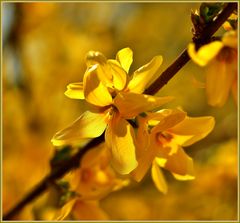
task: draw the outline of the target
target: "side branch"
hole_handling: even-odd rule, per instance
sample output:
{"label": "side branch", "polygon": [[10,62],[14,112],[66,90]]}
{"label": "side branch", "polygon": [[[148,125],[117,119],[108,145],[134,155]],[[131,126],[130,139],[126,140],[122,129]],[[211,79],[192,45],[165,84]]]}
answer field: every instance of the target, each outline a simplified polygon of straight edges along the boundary
{"label": "side branch", "polygon": [[[144,93],[147,94],[155,94],[166,84],[167,84],[170,79],[190,60],[190,58],[187,52],[186,48],[179,57],[161,74],[157,80],[146,89]],[[207,26],[205,28],[202,33],[198,36],[194,36],[192,41],[200,46],[203,45],[209,41],[211,37],[221,26],[228,18],[237,7],[237,3],[228,3],[222,12],[217,18],[216,20],[211,23]]]}
{"label": "side branch", "polygon": [[[48,186],[54,181],[60,178],[66,173],[79,165],[79,162],[84,154],[89,150],[94,147],[98,145],[104,141],[104,134],[99,137],[91,140],[87,145],[80,149],[78,153],[77,153],[72,157],[60,166],[52,171],[28,194],[6,214],[3,216],[3,220],[10,220],[24,207],[48,189]],[[144,93],[153,95],[159,91],[190,59],[188,55],[186,48],[181,55],[165,70],[155,82],[146,89]],[[237,10],[237,3],[227,3],[225,8],[215,21],[206,26],[202,33],[198,36],[193,36],[193,42],[201,45],[207,42],[211,37],[227,19],[236,8]]]}

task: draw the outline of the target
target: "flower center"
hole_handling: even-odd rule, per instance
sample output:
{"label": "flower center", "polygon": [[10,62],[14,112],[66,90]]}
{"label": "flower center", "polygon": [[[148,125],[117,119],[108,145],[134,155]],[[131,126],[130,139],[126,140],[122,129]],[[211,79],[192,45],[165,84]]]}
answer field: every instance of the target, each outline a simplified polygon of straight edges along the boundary
{"label": "flower center", "polygon": [[156,138],[157,142],[161,144],[162,145],[164,145],[170,143],[173,138],[174,137],[170,134],[166,132],[160,132],[156,134]]}

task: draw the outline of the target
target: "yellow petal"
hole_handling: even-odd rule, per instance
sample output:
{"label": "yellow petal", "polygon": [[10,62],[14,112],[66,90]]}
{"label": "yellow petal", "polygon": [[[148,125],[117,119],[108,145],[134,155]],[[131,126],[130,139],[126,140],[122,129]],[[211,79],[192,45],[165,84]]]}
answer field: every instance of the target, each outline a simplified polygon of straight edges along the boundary
{"label": "yellow petal", "polygon": [[[134,180],[137,180],[135,181],[140,182],[147,172],[150,167],[153,160],[156,154],[156,152],[153,147],[150,146],[146,148],[146,149],[138,159],[138,166],[133,170],[131,174]],[[138,147],[137,148],[138,150]]]}
{"label": "yellow petal", "polygon": [[137,116],[137,122],[138,126],[137,131],[137,149],[136,154],[138,159],[139,158],[145,155],[146,151],[150,144],[150,137],[149,137],[147,121],[148,121],[146,117]]}
{"label": "yellow petal", "polygon": [[99,69],[100,69],[99,65],[95,65],[88,69],[89,70],[85,73],[83,81],[84,91],[84,96],[87,102],[88,102],[91,104],[102,107],[109,105],[112,103],[112,97],[108,90],[106,86],[103,85],[98,76]]}
{"label": "yellow petal", "polygon": [[114,88],[118,90],[122,90],[125,86],[127,81],[127,74],[126,72],[120,65],[116,60],[108,60],[108,64],[110,68],[110,71],[112,75],[113,80],[113,84]]}
{"label": "yellow petal", "polygon": [[159,69],[163,61],[162,56],[155,56],[149,63],[143,66],[134,72],[132,79],[129,81],[128,88],[130,92],[138,93],[142,93],[149,85],[155,81],[160,74]]}
{"label": "yellow petal", "polygon": [[133,170],[131,174],[134,180],[138,181],[138,182],[142,180],[142,179],[145,175],[150,167],[153,160],[156,154],[155,150],[151,148],[151,143],[149,133],[148,134],[147,118],[139,117],[137,117],[138,125],[136,145],[136,152],[138,164],[137,168]]}
{"label": "yellow petal", "polygon": [[235,31],[228,31],[230,32],[226,32],[223,37],[222,41],[225,47],[226,46],[230,47],[236,49],[237,49],[238,43],[237,32]]}
{"label": "yellow petal", "polygon": [[196,63],[201,66],[205,66],[206,65],[219,53],[223,46],[223,43],[220,41],[215,41],[200,47],[200,48],[196,53],[195,44],[191,43],[188,46],[188,53],[192,60]]}
{"label": "yellow petal", "polygon": [[85,201],[79,199],[76,203],[73,210],[73,216],[75,220],[108,220],[108,216],[107,215],[99,206],[99,205],[98,201],[91,200]]}
{"label": "yellow petal", "polygon": [[70,214],[72,210],[74,205],[75,205],[77,199],[75,199],[77,198],[73,199],[66,203],[61,209],[59,214],[57,214],[56,219],[58,221],[63,220]]}
{"label": "yellow petal", "polygon": [[182,121],[183,121],[186,116],[186,113],[181,110],[177,109],[163,109],[155,113],[150,113],[148,116],[149,120],[149,124],[151,120],[156,120],[160,122],[152,129],[151,133],[155,133],[164,131],[174,126]]}
{"label": "yellow petal", "polygon": [[155,185],[159,191],[165,194],[166,194],[168,189],[167,184],[164,177],[162,172],[155,161],[153,161],[151,171],[152,178]]}
{"label": "yellow petal", "polygon": [[110,157],[108,155],[108,150],[104,144],[104,142],[97,147],[90,150],[84,155],[81,161],[81,167],[84,168],[90,168],[94,165],[97,164],[105,166],[107,165]]}
{"label": "yellow petal", "polygon": [[216,106],[220,107],[223,106],[228,98],[235,76],[235,73],[237,73],[237,65],[236,67],[234,63],[232,64],[227,63],[229,62],[223,61],[219,61],[215,60],[210,64],[208,65],[206,73],[206,94],[207,92],[208,103],[212,106]]}
{"label": "yellow petal", "polygon": [[[176,151],[174,153],[170,154],[165,154],[165,157],[155,158],[156,163],[160,166],[170,171],[174,176],[175,177],[180,180],[190,180],[194,179],[193,161],[192,158],[187,155],[183,149],[179,146],[178,146]],[[163,162],[163,159],[167,160],[165,161],[167,162]]]}
{"label": "yellow petal", "polygon": [[106,120],[106,114],[94,113],[87,111],[86,111],[76,120],[69,126],[66,128],[60,131],[55,134],[51,141],[52,142],[54,146],[59,146],[71,144],[75,144],[79,143],[83,139],[90,138],[94,138],[99,136],[103,133],[105,129],[107,124],[105,120]]}
{"label": "yellow petal", "polygon": [[107,60],[103,54],[97,51],[89,51],[86,56],[86,62],[88,67],[93,66],[91,65],[99,64],[101,65],[106,64]]}
{"label": "yellow petal", "polygon": [[118,109],[121,115],[126,118],[132,118],[143,112],[152,110],[157,108],[173,99],[173,97],[157,97],[148,95],[132,93],[130,92],[128,93],[122,92],[118,94],[114,100],[114,104]]}
{"label": "yellow petal", "polygon": [[225,21],[222,26],[223,26],[223,28],[227,31],[233,30],[232,29],[232,28],[231,24],[227,21]]}
{"label": "yellow petal", "polygon": [[197,139],[195,137],[195,135],[176,135],[171,132],[172,133],[168,133],[171,134],[174,139],[174,141],[177,145],[184,146],[189,145],[189,142],[191,142],[191,144],[195,143],[196,142],[191,139],[195,139],[193,140]]}
{"label": "yellow petal", "polygon": [[[183,146],[188,146],[200,140],[208,135],[212,130],[214,128],[215,122],[214,118],[210,116],[207,116],[203,117],[198,117],[194,118],[190,117],[187,117],[181,122],[172,128],[168,130],[170,132],[176,135],[183,136],[192,136],[192,137],[185,141],[182,145]],[[179,141],[178,143],[180,144],[181,142]]]}
{"label": "yellow petal", "polygon": [[129,48],[123,48],[122,50],[118,51],[117,56],[116,54],[116,59],[121,65],[124,70],[128,73],[128,72],[133,60],[133,53],[131,49]]}
{"label": "yellow petal", "polygon": [[122,174],[127,174],[136,168],[137,164],[135,152],[135,136],[134,131],[131,125],[125,120],[121,118],[118,114],[114,114],[110,124],[108,126],[106,132],[105,138],[107,145],[111,150],[112,154],[112,164],[113,166],[116,170],[117,171]]}
{"label": "yellow petal", "polygon": [[74,99],[84,99],[83,87],[83,83],[82,82],[78,82],[76,83],[72,83],[67,86],[67,90],[64,94],[68,97]]}

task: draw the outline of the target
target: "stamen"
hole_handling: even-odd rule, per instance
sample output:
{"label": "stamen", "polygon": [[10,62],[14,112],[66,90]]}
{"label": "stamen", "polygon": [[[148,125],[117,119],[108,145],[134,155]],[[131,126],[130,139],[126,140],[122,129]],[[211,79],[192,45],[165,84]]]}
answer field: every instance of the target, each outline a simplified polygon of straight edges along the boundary
{"label": "stamen", "polygon": [[158,142],[162,145],[170,143],[173,137],[172,135],[166,132],[160,132],[156,134],[156,138],[157,142]]}

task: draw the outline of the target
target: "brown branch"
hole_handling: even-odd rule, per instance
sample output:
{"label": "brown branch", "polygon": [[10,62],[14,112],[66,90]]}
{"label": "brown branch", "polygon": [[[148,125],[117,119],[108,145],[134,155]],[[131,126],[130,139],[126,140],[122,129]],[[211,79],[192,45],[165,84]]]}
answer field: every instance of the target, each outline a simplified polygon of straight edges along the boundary
{"label": "brown branch", "polygon": [[[104,141],[104,134],[99,137],[92,140],[85,146],[76,154],[68,160],[62,165],[55,169],[48,175],[28,194],[15,206],[6,214],[3,216],[3,220],[7,220],[11,219],[24,207],[36,198],[45,191],[47,190],[49,184],[63,176],[66,173],[79,165],[79,163],[83,155],[89,150]],[[181,55],[167,68],[153,84],[148,87],[144,93],[153,95],[159,91],[190,59],[187,53],[186,48]],[[237,7],[237,3],[228,3],[222,12],[215,21],[208,25],[206,27],[198,38],[193,39],[194,42],[199,42],[203,43],[207,42],[210,38],[219,28],[227,19],[231,14]]]}
{"label": "brown branch", "polygon": [[15,206],[5,215],[3,216],[3,220],[7,220],[11,219],[26,205],[32,201],[40,195],[45,191],[46,191],[49,185],[54,181],[58,179],[68,172],[69,171],[79,166],[79,162],[84,154],[90,149],[95,147],[104,141],[104,134],[102,134],[102,135],[92,140],[75,154],[73,157],[62,164],[62,165],[55,169],[38,183],[36,187],[28,194]]}
{"label": "brown branch", "polygon": [[[151,86],[150,85],[148,89],[146,89],[144,93],[149,94],[155,94],[166,84],[167,84],[170,79],[190,60],[190,58],[187,52],[186,48],[179,57],[167,68]],[[205,28],[202,33],[198,36],[197,37],[193,36],[193,42],[197,43],[199,45],[197,46],[202,45],[209,41],[211,37],[221,26],[227,19],[236,8],[237,10],[237,3],[228,3],[222,12],[217,18],[217,19],[207,26]]]}

